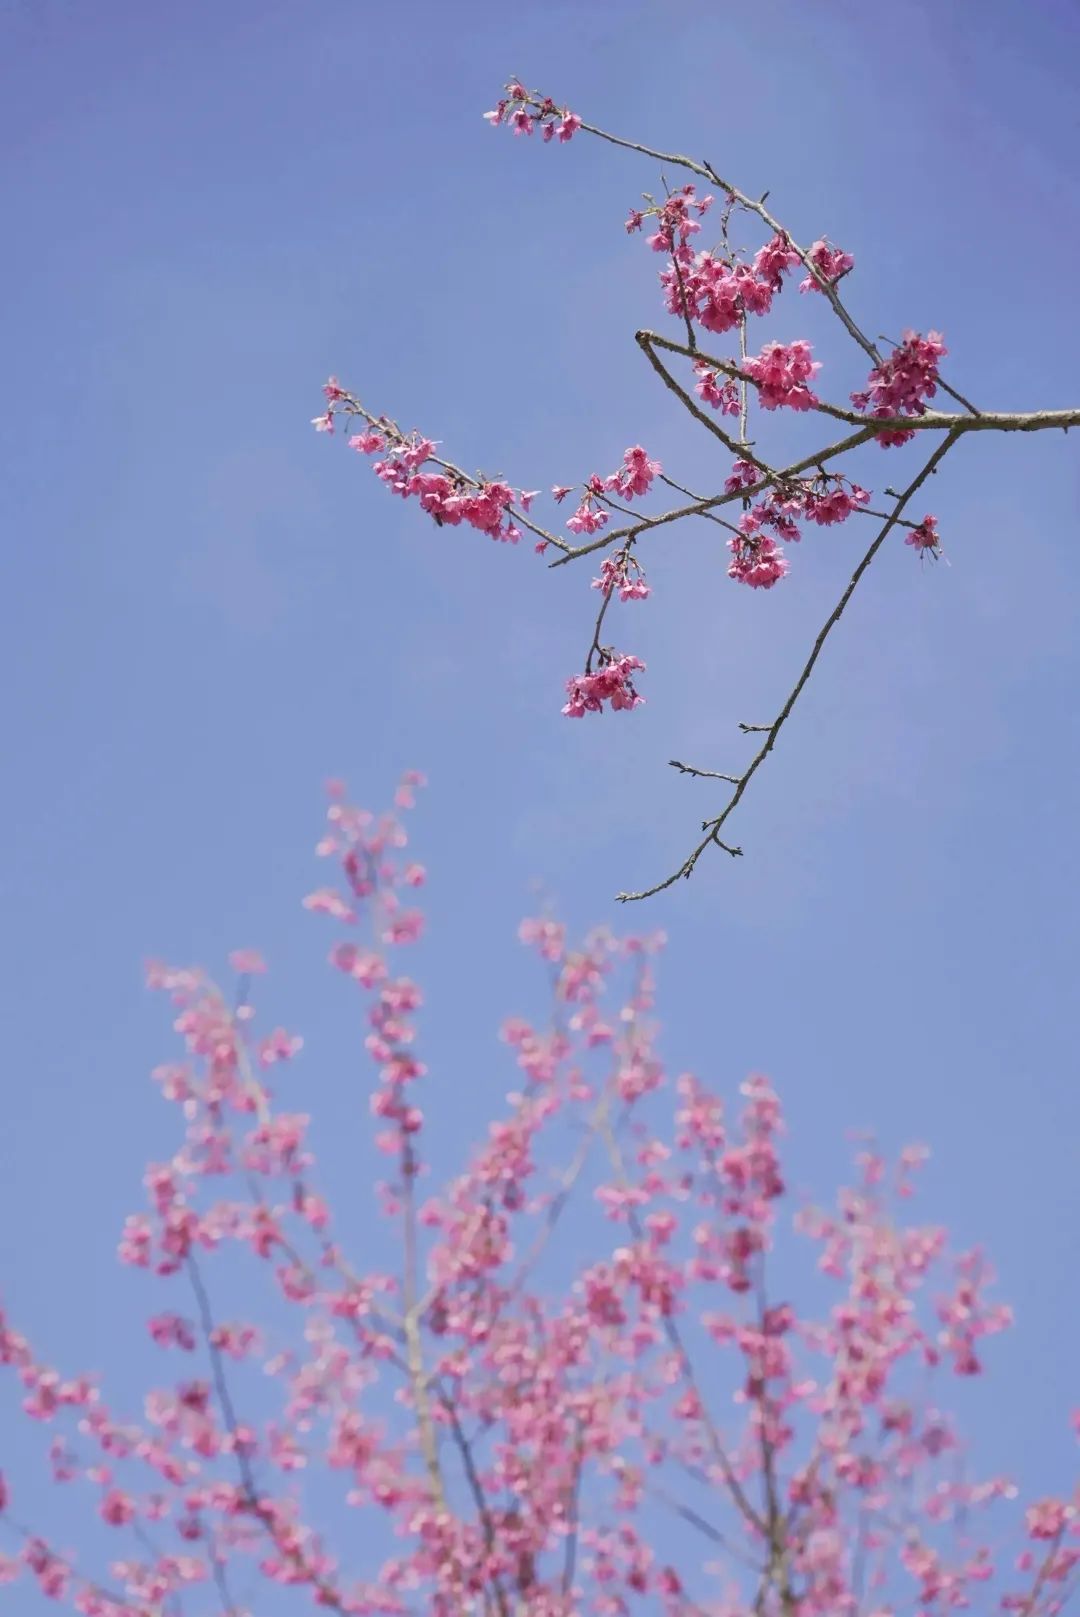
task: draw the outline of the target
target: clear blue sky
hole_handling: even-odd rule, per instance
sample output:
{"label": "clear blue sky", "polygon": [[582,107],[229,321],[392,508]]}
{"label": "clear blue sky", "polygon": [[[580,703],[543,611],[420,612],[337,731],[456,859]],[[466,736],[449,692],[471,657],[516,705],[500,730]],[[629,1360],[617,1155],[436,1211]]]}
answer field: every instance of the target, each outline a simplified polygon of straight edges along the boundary
{"label": "clear blue sky", "polygon": [[[45,1350],[87,1366],[142,1364],[124,1342],[146,1302],[112,1254],[146,1157],[167,1147],[171,1123],[145,1075],[172,1051],[165,1008],[141,989],[146,955],[218,965],[234,945],[262,946],[275,970],[267,1009],[309,1041],[293,1079],[332,1175],[353,1186],[368,1170],[365,1074],[351,1005],[323,968],[326,930],[302,912],[327,774],[380,801],[404,766],[428,771],[417,849],[433,870],[425,1032],[449,1162],[510,1080],[494,1031],[502,1013],[538,1006],[536,977],[509,943],[538,881],[572,923],[627,919],[610,897],[679,860],[711,793],[664,769],[672,755],[727,769],[745,757],[735,722],[767,718],[853,560],[850,531],[809,536],[784,587],[767,596],[729,586],[711,534],[685,528],[655,551],[656,598],[632,609],[650,703],[636,714],[568,723],[557,706],[588,639],[588,575],[428,524],[307,425],[331,370],[373,403],[445,440],[453,458],[538,488],[603,469],[639,440],[689,483],[715,476],[715,460],[646,377],[631,332],[657,315],[651,255],[622,235],[624,211],[657,177],[651,165],[582,140],[555,150],[493,134],[479,117],[514,71],[603,126],[706,156],[772,204],[803,240],[825,232],[857,255],[850,300],[871,331],[942,328],[956,381],[982,404],[1012,409],[1080,403],[1075,5],[766,0],[751,5],[570,3],[377,6],[7,0],[2,9],[4,424],[2,924],[4,1000],[3,1293]],[[793,1179],[826,1191],[843,1168],[847,1126],[932,1143],[925,1212],[994,1255],[1019,1328],[992,1348],[993,1379],[971,1407],[982,1459],[1036,1485],[1067,1480],[1066,1406],[1075,1398],[1078,1101],[1075,1020],[1077,941],[1077,441],[966,442],[932,490],[951,566],[924,567],[898,542],[881,559],[737,824],[746,859],[712,863],[635,919],[670,932],[661,993],[669,1058],[731,1088],[750,1067],[771,1073],[791,1112]],[[799,336],[801,309],[788,307],[769,334]]]}

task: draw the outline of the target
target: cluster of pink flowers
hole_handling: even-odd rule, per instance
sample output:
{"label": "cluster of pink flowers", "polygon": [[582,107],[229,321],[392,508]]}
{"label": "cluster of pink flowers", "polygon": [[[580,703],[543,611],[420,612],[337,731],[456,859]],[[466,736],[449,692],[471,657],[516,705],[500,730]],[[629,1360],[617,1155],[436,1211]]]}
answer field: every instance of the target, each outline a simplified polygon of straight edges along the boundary
{"label": "cluster of pink flowers", "polygon": [[[926,400],[934,396],[937,389],[939,361],[948,351],[939,333],[932,331],[926,336],[908,331],[903,340],[885,360],[870,372],[868,389],[852,393],[851,399],[857,409],[879,419],[901,416],[922,416],[926,410]],[[884,446],[895,446],[908,442],[914,433],[894,428],[880,432],[877,440]]]}
{"label": "cluster of pink flowers", "polygon": [[605,702],[615,711],[629,711],[643,703],[645,699],[636,691],[633,681],[634,673],[645,670],[645,664],[635,656],[610,652],[597,670],[574,676],[567,681],[568,700],[562,709],[564,715],[577,718],[588,712],[602,712]]}
{"label": "cluster of pink flowers", "polygon": [[923,554],[929,553],[936,556],[940,554],[940,538],[937,527],[937,519],[933,514],[927,514],[920,523],[907,533],[905,543],[916,548]]}
{"label": "cluster of pink flowers", "polygon": [[779,292],[783,285],[783,278],[787,271],[800,262],[799,255],[785,236],[776,234],[756,253],[753,261],[756,274],[769,285],[774,292]]}
{"label": "cluster of pink flowers", "polygon": [[797,542],[802,538],[797,518],[802,517],[824,527],[844,522],[851,514],[868,506],[870,492],[838,473],[825,473],[761,490],[761,473],[751,462],[738,458],[724,486],[727,493],[756,489],[760,497],[750,503],[738,521],[739,533],[727,542],[733,558],[728,570],[729,577],[757,588],[769,588],[788,572],[788,563],[776,541]]}
{"label": "cluster of pink flowers", "polygon": [[494,129],[503,124],[511,128],[515,135],[531,136],[538,123],[545,142],[557,139],[563,143],[569,142],[581,126],[582,120],[566,108],[559,108],[550,98],[533,96],[519,81],[512,81],[507,85],[504,97],[497,102],[496,107],[482,115]]}
{"label": "cluster of pink flowers", "polygon": [[869,492],[854,482],[850,482],[838,473],[805,487],[802,498],[802,511],[806,518],[821,526],[828,526],[845,521],[852,513],[867,506],[870,498]]}
{"label": "cluster of pink flowers", "polygon": [[750,357],[743,361],[742,369],[757,386],[762,406],[769,411],[784,406],[803,412],[811,408],[819,401],[808,385],[821,366],[811,358],[811,346],[807,341],[800,339],[787,344],[772,342],[766,345],[758,356]]}
{"label": "cluster of pink flowers", "polygon": [[631,210],[625,223],[627,234],[642,230],[645,218],[656,218],[657,228],[647,239],[649,247],[656,252],[669,253],[688,248],[688,241],[701,230],[700,220],[713,204],[713,198],[709,195],[699,198],[693,183],[687,183],[673,192],[659,205],[652,203],[644,210]]}
{"label": "cluster of pink flowers", "polygon": [[689,248],[677,248],[672,257],[672,264],[660,274],[668,312],[694,321],[710,332],[722,334],[737,328],[745,314],[764,315],[771,309],[774,292],[773,282],[760,276],[752,266],[721,257],[707,251],[694,255]]}
{"label": "cluster of pink flowers", "polygon": [[[336,858],[344,879],[343,909],[328,911],[352,925],[362,917],[369,920],[377,945],[364,947],[348,941],[337,944],[330,955],[333,964],[375,998],[369,1013],[371,1030],[365,1042],[369,1054],[378,1066],[378,1083],[371,1100],[371,1112],[384,1126],[376,1142],[386,1154],[401,1158],[401,1173],[409,1174],[410,1140],[422,1126],[422,1111],[412,1098],[411,1088],[427,1071],[413,1050],[417,1030],[410,1017],[421,1005],[421,993],[411,978],[390,976],[382,951],[383,946],[399,947],[417,942],[423,931],[423,912],[402,900],[401,888],[416,889],[426,880],[422,865],[398,866],[394,853],[404,845],[404,835],[398,821],[389,815],[378,820],[345,804],[341,783],[331,782],[326,832],[317,847],[319,856]],[[411,806],[416,788],[425,784],[422,776],[412,771],[403,778],[398,793],[398,806]],[[309,907],[326,911],[329,906],[307,900]]]}
{"label": "cluster of pink flowers", "polygon": [[[522,537],[511,510],[516,502],[527,512],[536,491],[514,490],[504,481],[478,482],[440,467],[434,456],[436,443],[418,433],[403,434],[385,420],[376,427],[369,426],[349,437],[349,447],[364,455],[382,455],[372,467],[387,489],[403,498],[415,497],[423,510],[432,517],[437,526],[467,524],[499,541],[515,543]],[[334,377],[323,386],[328,410],[312,420],[316,431],[334,434],[336,413],[356,416],[356,403]],[[425,469],[432,462],[437,469]]]}
{"label": "cluster of pink flowers", "polygon": [[755,487],[762,479],[763,474],[752,462],[739,458],[734,461],[732,471],[725,481],[724,488],[726,493],[733,493]]}
{"label": "cluster of pink flowers", "polygon": [[641,229],[647,217],[656,216],[658,229],[647,239],[652,250],[666,254],[672,262],[660,273],[668,310],[673,314],[695,321],[711,332],[723,333],[734,329],[746,314],[767,314],[775,292],[781,289],[783,273],[800,259],[785,239],[777,237],[758,252],[751,264],[707,251],[695,254],[690,239],[701,230],[700,219],[712,204],[712,196],[697,197],[695,187],[688,183],[669,196],[662,205],[631,211],[625,225],[628,233]]}
{"label": "cluster of pink flowers", "polygon": [[[854,259],[852,255],[834,246],[826,240],[822,239],[815,242],[809,250],[808,256],[815,269],[830,285],[834,285],[854,267]],[[808,275],[800,284],[800,292],[821,291],[820,282],[812,275]]]}
{"label": "cluster of pink flowers", "polygon": [[603,559],[599,576],[592,581],[592,588],[600,590],[606,595],[617,593],[622,602],[647,599],[651,592],[641,565],[625,547],[614,555]]}
{"label": "cluster of pink flowers", "polygon": [[660,462],[650,458],[642,446],[631,446],[624,451],[622,466],[604,480],[604,490],[618,494],[628,501],[646,494],[662,469]]}
{"label": "cluster of pink flowers", "polygon": [[[746,315],[766,315],[771,309],[774,295],[782,289],[784,274],[801,260],[787,237],[776,235],[748,263],[731,256],[705,251],[695,254],[689,239],[701,230],[699,219],[713,202],[711,195],[698,199],[693,185],[687,184],[668,198],[662,206],[632,211],[625,224],[628,232],[640,229],[650,213],[658,216],[658,229],[648,240],[654,251],[666,253],[672,261],[660,274],[669,313],[698,322],[704,329],[721,334],[736,328]],[[821,264],[824,274],[832,267],[842,273],[841,260],[850,268],[849,258],[821,242],[814,247],[826,249]]]}
{"label": "cluster of pink flowers", "polygon": [[[660,462],[650,458],[642,446],[631,446],[624,451],[623,464],[605,478],[593,473],[584,483],[580,503],[566,523],[567,529],[576,535],[592,535],[606,526],[610,514],[601,501],[605,495],[615,494],[628,501],[646,494],[662,469]],[[572,486],[556,485],[551,489],[556,502],[560,503],[572,490]]]}
{"label": "cluster of pink flowers", "polygon": [[[390,448],[386,456],[374,463],[373,470],[388,489],[403,498],[415,497],[423,510],[440,526],[466,523],[496,539],[517,543],[521,531],[513,521],[510,512],[515,496],[510,486],[500,481],[473,485],[442,471],[421,470],[431,455],[435,445],[429,440],[416,436],[408,442]],[[376,453],[379,446],[370,444],[374,434],[364,434],[352,443],[366,453]]]}
{"label": "cluster of pink flowers", "polygon": [[[599,501],[604,492],[604,481],[594,473],[585,483],[582,496],[578,506],[565,524],[568,530],[578,536],[590,536],[603,528],[609,521],[610,513]],[[562,486],[556,486],[553,491],[558,502],[571,490]]]}
{"label": "cluster of pink flowers", "polygon": [[747,511],[739,520],[740,534],[733,536],[726,542],[732,558],[727,570],[729,578],[755,588],[770,588],[786,575],[790,566],[780,545],[769,535],[760,532],[760,523]]}
{"label": "cluster of pink flowers", "polygon": [[694,365],[695,374],[699,377],[694,389],[702,400],[723,414],[735,416],[740,413],[740,396],[737,382],[706,362],[699,360]]}

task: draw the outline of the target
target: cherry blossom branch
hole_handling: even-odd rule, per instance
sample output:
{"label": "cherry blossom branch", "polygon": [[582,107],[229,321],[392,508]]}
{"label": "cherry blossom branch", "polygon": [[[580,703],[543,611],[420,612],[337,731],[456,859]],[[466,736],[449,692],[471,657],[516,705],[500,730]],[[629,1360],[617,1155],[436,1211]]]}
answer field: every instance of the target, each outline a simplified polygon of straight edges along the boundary
{"label": "cherry blossom branch", "polygon": [[[782,1611],[789,1617],[798,1609],[792,1585],[787,1536],[787,1519],[781,1506],[776,1475],[776,1454],[769,1427],[772,1408],[765,1380],[758,1417],[762,1473],[766,1502],[766,1531],[768,1547],[768,1562],[755,1606],[755,1612],[764,1613],[768,1589],[774,1586],[778,1589]],[[764,1253],[760,1253],[757,1276],[758,1330],[763,1339],[766,1332],[767,1305],[764,1282]]]}
{"label": "cherry blossom branch", "polygon": [[[318,419],[329,422],[336,411],[363,419],[374,431],[384,435],[394,447],[408,446],[409,436],[389,417],[375,415],[366,409],[355,396],[338,387],[326,417]],[[560,550],[569,551],[572,547],[557,535],[539,526],[516,503],[509,506],[515,521],[542,540]],[[425,460],[438,466],[458,484],[478,491],[484,488],[486,480],[466,473],[462,468],[430,451]]]}
{"label": "cherry blossom branch", "polygon": [[697,517],[766,492],[774,483],[781,486],[807,471],[818,468],[877,437],[876,423],[848,435],[823,449],[808,455],[750,486],[708,497],[692,504],[652,516],[643,516],[635,524],[605,533],[587,543],[572,548],[549,564],[551,568],[562,566],[588,555],[607,548],[628,537],[637,537],[652,530],[691,517]]}
{"label": "cherry blossom branch", "polygon": [[568,1600],[572,1593],[575,1574],[580,1521],[580,1494],[583,1469],[583,1453],[580,1430],[577,1434],[568,1512],[568,1531],[566,1540],[562,1578],[562,1595]]}
{"label": "cherry blossom branch", "polygon": [[274,1513],[265,1504],[255,1478],[225,1371],[224,1357],[219,1345],[211,1303],[199,1265],[193,1253],[189,1251],[184,1261],[195,1298],[204,1345],[210,1361],[217,1399],[241,1480],[245,1508],[263,1526],[278,1552],[287,1559],[318,1594],[319,1603],[345,1615],[348,1609],[335,1588],[309,1563],[298,1546],[289,1542],[283,1542]]}
{"label": "cherry blossom branch", "polygon": [[[816,398],[811,409],[853,426],[863,426],[872,421],[874,434],[885,431],[984,431],[1027,432],[1068,429],[1080,425],[1080,408],[1026,412],[982,412],[969,405],[967,414],[927,410],[921,415],[873,417]],[[635,341],[647,352],[654,346],[706,364],[742,383],[750,382],[760,393],[763,383],[732,361],[718,358],[650,330],[640,330],[635,335]],[[703,413],[653,357],[654,366],[692,414],[731,447],[735,446],[712,419]],[[764,471],[768,469],[747,453],[736,448],[735,452]],[[944,385],[938,377],[938,385],[948,392]]]}
{"label": "cherry blossom branch", "polygon": [[558,1190],[547,1208],[545,1219],[509,1288],[508,1296],[518,1295],[545,1250],[572,1195],[574,1188],[584,1169],[594,1142],[609,1115],[612,1095],[610,1085],[605,1085],[599,1101],[586,1127],[586,1131],[570,1164],[561,1176]]}
{"label": "cherry blossom branch", "polygon": [[[694,1400],[698,1417],[704,1429],[715,1461],[734,1502],[746,1520],[758,1531],[765,1533],[765,1525],[742,1486],[724,1447],[700,1390],[691,1359],[674,1318],[668,1313],[662,1315],[662,1327],[678,1359],[683,1379]],[[601,1132],[620,1186],[627,1188],[630,1182],[620,1146],[609,1120],[602,1125]],[[631,1205],[627,1210],[628,1223],[638,1241],[644,1241],[644,1231],[635,1209]]]}
{"label": "cherry blossom branch", "polygon": [[[695,355],[697,351],[688,349],[683,345],[676,345],[650,331],[640,329],[635,335],[635,341],[665,385],[680,401],[689,413],[724,444],[735,457],[743,459],[758,469],[766,480],[773,481],[777,475],[770,466],[755,455],[744,441],[732,437],[718,423],[696,404],[692,398],[663,365],[653,350],[658,345],[679,353]],[[731,373],[737,377],[741,374],[737,367],[731,366]]]}
{"label": "cherry blossom branch", "polygon": [[62,1569],[69,1579],[85,1592],[94,1596],[110,1609],[110,1617],[160,1617],[164,1617],[164,1607],[160,1605],[156,1614],[149,1614],[145,1607],[139,1608],[125,1596],[82,1574],[73,1560],[68,1556],[53,1549],[46,1539],[5,1509],[0,1517],[0,1522],[27,1546],[41,1546],[46,1552],[51,1564]]}
{"label": "cherry blossom branch", "polygon": [[[438,1399],[447,1417],[452,1437],[460,1456],[465,1477],[476,1507],[489,1557],[494,1557],[498,1549],[498,1538],[492,1516],[476,1466],[471,1445],[463,1429],[452,1398],[441,1391]],[[510,1617],[510,1610],[498,1575],[492,1575],[492,1591],[500,1617]]]}
{"label": "cherry blossom branch", "polygon": [[[644,145],[612,134],[581,120],[580,126],[583,131],[606,142],[670,165],[680,166],[715,185],[739,206],[759,217],[768,228],[791,248],[848,333],[875,366],[881,364],[881,352],[855,322],[839,295],[837,285],[842,276],[833,279],[824,274],[810,251],[802,247],[764,205],[769,195],[768,190],[758,199],[754,199],[721,177],[711,163],[704,161],[700,163],[682,154],[664,154]],[[974,405],[939,376],[938,385],[973,415],[979,413]]]}
{"label": "cherry blossom branch", "polygon": [[714,522],[723,527],[729,532],[737,534],[740,530],[732,523],[723,518],[716,516],[712,510],[704,508],[708,505],[707,497],[696,494],[685,486],[677,482],[662,471],[657,479],[677,492],[682,493],[702,507],[696,514]]}
{"label": "cherry blossom branch", "polygon": [[[616,589],[622,602],[650,594],[639,560],[627,563],[637,539],[685,518],[702,516],[730,530],[728,575],[741,584],[769,590],[789,569],[784,542],[800,538],[796,516],[827,527],[858,511],[883,525],[814,646],[788,701],[773,724],[739,726],[766,739],[742,776],[672,763],[684,773],[724,779],[734,791],[718,818],[703,823],[705,838],[671,877],[651,889],[618,895],[623,902],[654,895],[690,872],[710,842],[736,858],[742,849],[723,840],[719,831],[775,742],[827,638],[877,548],[893,527],[902,527],[918,553],[940,554],[935,516],[915,522],[902,514],[904,502],[922,481],[914,481],[891,513],[870,506],[871,493],[827,465],[868,443],[892,450],[928,431],[940,434],[947,449],[970,431],[1032,432],[1080,427],[1080,409],[983,412],[941,376],[939,365],[947,350],[940,333],[905,332],[902,341],[872,340],[850,313],[840,288],[855,265],[852,255],[824,238],[802,247],[767,207],[768,191],[757,198],[731,184],[708,160],[656,149],[592,125],[514,79],[487,120],[528,136],[540,127],[544,141],[568,142],[579,131],[660,163],[663,197],[644,194],[644,207],[631,209],[625,229],[638,232],[647,217],[657,222],[648,244],[661,258],[660,281],[666,309],[685,328],[684,342],[641,328],[634,339],[665,388],[736,460],[721,492],[696,498],[637,445],[624,451],[624,464],[605,478],[593,472],[580,485],[579,505],[565,525],[578,544],[547,531],[527,515],[536,494],[470,474],[435,453],[434,443],[368,411],[332,378],[324,388],[329,409],[313,424],[332,433],[335,413],[359,417],[371,429],[349,441],[365,453],[386,452],[374,471],[396,494],[413,496],[438,525],[467,523],[495,539],[518,541],[522,527],[538,537],[537,552],[553,549],[552,568],[607,550],[595,587],[603,591],[583,669],[567,681],[566,716],[633,709],[645,699],[634,683],[641,659],[600,641]],[[808,342],[769,343],[752,358],[746,345],[749,317],[769,314],[795,263],[807,272],[799,291],[818,293],[872,366],[865,388],[850,395],[853,408],[818,397],[809,386],[819,369]],[[784,406],[836,421],[850,432],[784,468],[776,468],[755,449],[748,418],[752,398],[767,412]],[[722,191],[719,242],[702,252],[692,244],[716,198],[691,183],[669,188],[665,168],[682,169]],[[611,495],[613,490],[629,502],[647,494],[657,477],[692,503],[640,516]],[[731,220],[742,212],[757,219],[772,235],[755,253],[732,241]],[[737,332],[738,360],[713,358],[700,350],[698,331]],[[698,401],[661,355],[689,358],[696,370]],[[939,388],[961,407],[961,413],[927,407]],[[737,524],[718,514],[729,503],[740,508]],[[738,433],[725,427],[716,416],[738,416]],[[550,491],[558,502],[573,490],[558,484]],[[608,531],[613,512],[625,520]]]}
{"label": "cherry blossom branch", "polygon": [[418,1252],[414,1182],[416,1165],[409,1137],[402,1131],[402,1196],[404,1251],[403,1297],[407,1363],[420,1440],[433,1498],[441,1511],[446,1512],[447,1503],[425,1374],[420,1323],[417,1312],[418,1286]]}
{"label": "cherry blossom branch", "polygon": [[758,216],[774,234],[789,244],[806,270],[826,296],[833,310],[853,339],[876,365],[882,360],[878,349],[856,324],[844,306],[833,284],[820,270],[807,249],[802,248],[764,205],[769,193],[765,192],[760,199],[754,199],[723,179],[708,161],[698,162],[682,154],[665,154],[644,145],[615,135],[582,121],[580,125],[583,131],[612,144],[669,165],[680,166],[717,186],[741,207]]}
{"label": "cherry blossom branch", "polygon": [[[959,431],[951,431],[898,498],[895,507],[855,569],[847,586],[816,638],[804,666],[775,720],[768,726],[740,725],[746,734],[757,731],[765,734],[765,741],[737,781],[727,804],[714,819],[703,823],[704,836],[680,867],[663,880],[641,891],[622,892],[616,896],[620,902],[635,902],[653,896],[692,874],[699,857],[712,844],[731,854],[741,854],[742,849],[734,849],[721,841],[719,832],[741,800],[755,774],[768,757],[809,679],[828,637],[836,626],[859,583],[913,496],[932,474],[959,437]],[[676,762],[673,766],[687,774],[697,773],[693,768]]]}
{"label": "cherry blossom branch", "polygon": [[[1030,1595],[1018,1611],[1018,1617],[1034,1617],[1037,1607],[1039,1597],[1051,1574],[1064,1537],[1064,1524],[1050,1540],[1045,1554],[1038,1567]],[[1054,1608],[1055,1614],[1062,1609],[1057,1604]]]}

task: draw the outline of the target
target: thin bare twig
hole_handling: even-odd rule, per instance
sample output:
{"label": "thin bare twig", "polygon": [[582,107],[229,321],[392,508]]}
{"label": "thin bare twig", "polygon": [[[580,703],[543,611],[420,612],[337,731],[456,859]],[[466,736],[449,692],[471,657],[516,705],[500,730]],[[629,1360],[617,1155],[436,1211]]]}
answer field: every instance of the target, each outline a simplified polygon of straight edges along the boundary
{"label": "thin bare twig", "polygon": [[764,730],[765,741],[738,781],[728,802],[718,816],[702,825],[706,834],[683,863],[665,879],[645,890],[617,894],[620,902],[634,902],[653,896],[690,875],[702,853],[712,844],[731,852],[720,840],[719,832],[742,798],[753,777],[767,758],[806,684],[829,636],[841,617],[856,588],[910,500],[958,440],[959,431],[949,433],[897,500],[897,504],[857,566],[846,588],[824,624],[796,681],[776,718],[770,726],[740,726],[745,730]]}

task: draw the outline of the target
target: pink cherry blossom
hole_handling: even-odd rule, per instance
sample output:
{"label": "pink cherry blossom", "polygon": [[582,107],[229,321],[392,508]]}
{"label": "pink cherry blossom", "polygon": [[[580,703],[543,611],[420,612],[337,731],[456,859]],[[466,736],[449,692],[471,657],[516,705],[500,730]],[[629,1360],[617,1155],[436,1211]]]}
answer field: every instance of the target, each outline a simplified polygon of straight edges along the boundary
{"label": "pink cherry blossom", "polygon": [[652,483],[662,470],[660,462],[649,458],[642,446],[632,446],[624,452],[622,468],[605,479],[603,485],[606,490],[617,492],[622,498],[630,500],[648,493]]}
{"label": "pink cherry blossom", "polygon": [[774,235],[769,242],[756,253],[753,264],[757,276],[767,284],[773,292],[781,291],[784,276],[788,269],[800,263],[799,254],[785,237]]}
{"label": "pink cherry blossom", "polygon": [[1053,1540],[1060,1536],[1069,1522],[1077,1518],[1077,1507],[1057,1498],[1046,1498],[1030,1506],[1026,1513],[1026,1522],[1028,1531],[1031,1537],[1038,1540]]}
{"label": "pink cherry blossom", "polygon": [[617,593],[621,601],[640,600],[647,599],[651,591],[640,564],[632,554],[623,549],[613,557],[606,557],[601,564],[600,575],[592,581],[592,587],[601,591],[606,595]]}
{"label": "pink cherry blossom", "polygon": [[908,531],[905,537],[905,543],[916,548],[923,554],[929,553],[935,556],[940,555],[940,540],[937,528],[937,520],[935,516],[927,514],[918,525]]}
{"label": "pink cherry blossom", "polygon": [[725,377],[719,370],[700,360],[695,362],[694,369],[699,378],[694,389],[703,401],[724,414],[736,416],[740,413],[740,396],[737,382],[733,378]]}
{"label": "pink cherry blossom", "polygon": [[783,406],[802,411],[809,410],[817,403],[817,398],[807,385],[820,368],[820,363],[812,361],[810,344],[802,339],[785,345],[778,342],[768,343],[758,356],[743,360],[742,370],[757,384],[761,405],[768,410]]}
{"label": "pink cherry blossom", "polygon": [[568,700],[561,711],[566,715],[577,718],[588,712],[600,712],[606,702],[615,711],[628,711],[643,703],[644,699],[635,689],[632,676],[636,672],[645,670],[645,664],[634,656],[611,654],[596,671],[572,677],[567,683]]}
{"label": "pink cherry blossom", "polygon": [[595,497],[588,492],[581,503],[566,523],[566,528],[576,535],[592,535],[608,524],[610,512],[595,504]]}
{"label": "pink cherry blossom", "polygon": [[[939,333],[932,331],[925,337],[910,331],[905,333],[903,340],[885,360],[870,372],[868,389],[850,395],[855,407],[872,418],[886,418],[898,416],[922,416],[926,410],[926,400],[933,397],[937,390],[939,360],[948,352]],[[888,429],[878,433],[878,441],[885,447],[903,444],[914,435],[910,431]]]}
{"label": "pink cherry blossom", "polygon": [[[834,285],[854,268],[854,257],[822,239],[813,243],[808,254],[810,260],[818,272],[829,284]],[[821,287],[814,275],[808,275],[800,284],[800,292],[821,291]]]}
{"label": "pink cherry blossom", "polygon": [[780,546],[768,535],[751,533],[728,539],[728,548],[733,556],[728,568],[728,577],[755,588],[769,589],[788,573],[788,563]]}

